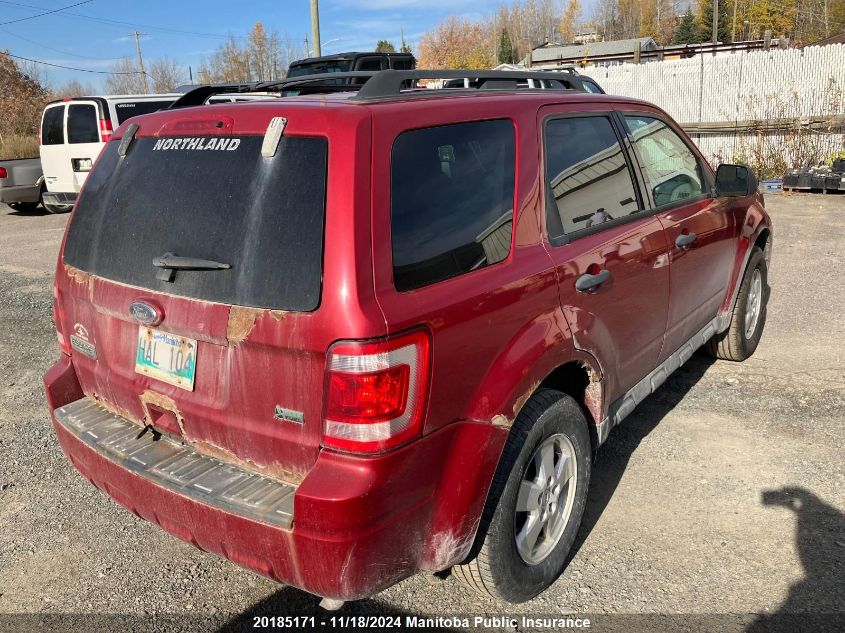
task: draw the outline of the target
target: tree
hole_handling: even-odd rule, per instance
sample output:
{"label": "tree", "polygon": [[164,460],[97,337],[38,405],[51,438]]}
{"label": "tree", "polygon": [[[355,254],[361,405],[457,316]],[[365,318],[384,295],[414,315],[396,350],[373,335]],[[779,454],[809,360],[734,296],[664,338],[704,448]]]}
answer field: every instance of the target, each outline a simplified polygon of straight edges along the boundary
{"label": "tree", "polygon": [[411,54],[412,53],[412,49],[409,44],[403,42],[400,48],[400,52],[403,53]]}
{"label": "tree", "polygon": [[0,50],[0,127],[0,158],[16,158],[37,155],[37,141],[36,136],[43,107],[53,97],[46,87],[39,81],[34,72],[28,72],[4,52]]}
{"label": "tree", "polygon": [[[701,41],[705,42],[712,41],[713,37],[712,29],[713,13],[713,0],[698,0],[698,19]],[[719,1],[719,7],[717,41],[725,43],[731,42],[731,23],[728,11],[728,3],[725,1]]]}
{"label": "tree", "polygon": [[671,41],[672,44],[695,44],[701,42],[701,32],[696,24],[695,19],[689,7],[686,12],[682,17],[674,34]]}
{"label": "tree", "polygon": [[517,60],[512,41],[508,32],[507,29],[502,29],[498,50],[498,62],[501,64],[514,64]]}
{"label": "tree", "polygon": [[375,52],[382,53],[395,53],[396,51],[394,44],[387,40],[379,40],[376,45]]}
{"label": "tree", "polygon": [[151,88],[154,93],[164,93],[173,92],[178,85],[185,83],[186,75],[184,68],[171,59],[165,57],[154,60],[150,65],[148,73],[152,82]]}
{"label": "tree", "polygon": [[449,16],[431,31],[424,34],[420,40],[419,67],[438,69],[480,69],[489,68],[491,59],[491,46],[488,38],[489,30],[480,24],[458,19],[454,16]]}
{"label": "tree", "polygon": [[123,57],[115,62],[111,67],[112,74],[105,79],[105,84],[106,92],[110,94],[142,94],[144,90],[142,77],[134,59],[130,57]]}
{"label": "tree", "polygon": [[90,83],[83,83],[75,79],[72,79],[52,89],[53,95],[57,98],[69,98],[92,95],[98,92]]}
{"label": "tree", "polygon": [[581,6],[578,0],[569,0],[560,22],[560,36],[562,42],[573,42],[578,30],[579,23],[581,16]]}
{"label": "tree", "polygon": [[270,80],[284,76],[289,63],[293,60],[308,56],[308,51],[295,40],[289,37],[282,38],[275,29],[268,32],[261,22],[256,22],[243,44],[236,37],[231,37],[217,48],[209,59],[203,61],[198,70],[198,75],[201,82],[240,82]]}

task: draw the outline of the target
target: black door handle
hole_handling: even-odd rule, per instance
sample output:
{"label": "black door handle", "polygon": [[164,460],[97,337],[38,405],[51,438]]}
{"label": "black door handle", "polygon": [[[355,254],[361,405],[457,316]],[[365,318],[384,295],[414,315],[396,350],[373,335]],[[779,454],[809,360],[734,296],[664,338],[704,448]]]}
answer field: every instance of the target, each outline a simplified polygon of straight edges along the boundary
{"label": "black door handle", "polygon": [[688,233],[682,233],[678,235],[675,241],[676,246],[681,249],[685,249],[692,245],[693,242],[697,239],[697,235],[692,232]]}
{"label": "black door handle", "polygon": [[596,274],[585,273],[578,277],[575,284],[576,290],[582,292],[586,292],[595,289],[610,278],[610,270],[605,269]]}

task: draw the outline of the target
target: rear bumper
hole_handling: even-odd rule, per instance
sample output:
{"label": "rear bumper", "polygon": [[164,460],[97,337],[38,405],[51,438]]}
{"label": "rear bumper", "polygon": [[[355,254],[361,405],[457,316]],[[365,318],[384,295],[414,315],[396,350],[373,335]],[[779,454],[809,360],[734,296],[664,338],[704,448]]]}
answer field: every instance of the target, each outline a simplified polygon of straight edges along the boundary
{"label": "rear bumper", "polygon": [[[261,477],[240,467],[198,455],[189,447],[173,441],[163,449],[154,447],[149,434],[136,441],[141,427],[104,410],[81,395],[70,358],[64,356],[44,377],[54,426],[63,450],[80,473],[130,511],[203,550],[211,552],[271,578],[321,596],[347,600],[367,597],[422,569],[442,569],[463,559],[471,545],[486,493],[507,432],[487,424],[456,423],[389,454],[365,459],[324,451],[299,487]],[[100,421],[74,422],[67,419],[85,408]],[[182,452],[156,462],[155,450],[159,457],[170,451]],[[251,491],[242,486],[248,478],[253,482]],[[185,469],[173,468],[181,458]]]}
{"label": "rear bumper", "polygon": [[8,204],[15,203],[38,202],[40,198],[40,185],[34,184],[33,185],[13,186],[0,188],[0,202]]}
{"label": "rear bumper", "polygon": [[43,201],[48,204],[57,205],[74,205],[78,195],[76,192],[53,192],[45,191],[42,195]]}

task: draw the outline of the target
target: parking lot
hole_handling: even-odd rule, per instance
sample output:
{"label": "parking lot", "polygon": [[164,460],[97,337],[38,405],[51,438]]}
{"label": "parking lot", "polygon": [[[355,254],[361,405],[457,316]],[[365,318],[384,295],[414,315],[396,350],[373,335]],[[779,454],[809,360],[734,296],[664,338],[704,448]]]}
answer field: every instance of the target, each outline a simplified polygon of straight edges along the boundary
{"label": "parking lot", "polygon": [[[366,601],[347,604],[340,613],[451,616],[462,614],[591,614],[607,630],[632,630],[665,622],[666,614],[677,614],[689,630],[763,631],[779,614],[794,613],[796,622],[814,618],[821,627],[845,627],[845,239],[845,195],[775,194],[766,198],[774,223],[774,253],[769,275],[771,294],[766,330],[755,357],[740,365],[696,355],[617,429],[598,453],[585,519],[571,564],[552,589],[526,604],[508,606],[478,597],[447,574],[415,576]],[[0,558],[0,614],[110,614],[132,630],[195,628],[199,621],[228,631],[251,628],[254,615],[320,615],[319,598],[279,585],[199,551],[125,511],[77,474],[62,454],[50,424],[40,378],[58,354],[51,316],[51,276],[67,216],[17,214],[0,204]],[[34,626],[35,619],[0,619],[0,628]],[[149,619],[149,614],[176,616],[171,621]]]}

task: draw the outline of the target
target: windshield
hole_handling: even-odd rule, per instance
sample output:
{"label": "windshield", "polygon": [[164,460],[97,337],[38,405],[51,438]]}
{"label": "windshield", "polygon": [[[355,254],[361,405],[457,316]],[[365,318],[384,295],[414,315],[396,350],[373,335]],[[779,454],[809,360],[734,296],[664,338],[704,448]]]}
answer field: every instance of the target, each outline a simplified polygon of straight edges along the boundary
{"label": "windshield", "polygon": [[333,60],[331,61],[315,62],[299,64],[290,68],[287,75],[288,78],[292,77],[325,73],[334,73],[347,72],[351,70],[351,60]]}
{"label": "windshield", "polygon": [[[137,138],[122,159],[118,154],[118,140],[108,143],[87,181],[73,216],[63,256],[66,264],[104,278],[150,290],[216,302],[273,309],[308,311],[316,309],[320,302],[327,160],[327,141],[322,138],[284,137],[272,159],[261,156],[262,136],[241,137]],[[228,269],[174,270],[170,281],[152,262],[167,254],[228,264]]]}

